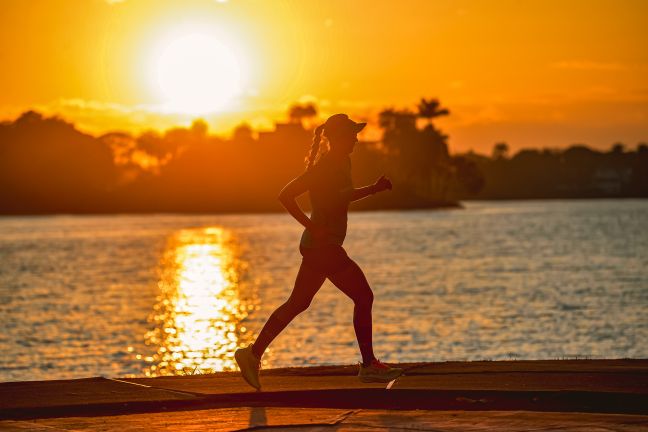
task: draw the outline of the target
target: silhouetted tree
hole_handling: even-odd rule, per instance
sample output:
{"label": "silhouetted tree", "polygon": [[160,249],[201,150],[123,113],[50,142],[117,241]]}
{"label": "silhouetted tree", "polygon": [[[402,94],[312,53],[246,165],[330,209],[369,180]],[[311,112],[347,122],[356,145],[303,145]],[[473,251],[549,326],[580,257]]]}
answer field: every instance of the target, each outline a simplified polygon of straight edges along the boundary
{"label": "silhouetted tree", "polygon": [[4,123],[0,128],[0,212],[23,212],[30,213],[70,211],[74,212],[103,211],[110,207],[111,193],[116,184],[117,172],[110,147],[91,136],[80,132],[71,124],[57,117],[46,118],[36,111],[27,111],[12,123]]}
{"label": "silhouetted tree", "polygon": [[418,116],[427,119],[429,125],[431,125],[432,119],[442,116],[446,116],[450,114],[450,112],[448,109],[440,107],[440,103],[438,99],[433,99],[427,100],[423,97],[417,107],[418,109]]}
{"label": "silhouetted tree", "polygon": [[379,114],[379,124],[381,128],[385,130],[385,133],[398,135],[412,133],[417,131],[416,124],[416,114],[408,110],[399,111],[392,108],[383,110]]}
{"label": "silhouetted tree", "polygon": [[485,182],[485,178],[483,173],[475,162],[466,157],[460,156],[452,157],[452,166],[453,166],[460,192],[465,192],[469,194],[477,194],[483,189]]}
{"label": "silhouetted tree", "polygon": [[190,129],[192,134],[195,138],[203,138],[207,137],[208,131],[208,126],[207,122],[203,119],[197,119],[192,122]]}
{"label": "silhouetted tree", "polygon": [[492,157],[494,160],[507,159],[509,155],[509,147],[507,143],[503,142],[499,142],[494,145],[492,152]]}
{"label": "silhouetted tree", "polygon": [[253,131],[249,124],[245,123],[242,123],[235,127],[232,136],[232,141],[243,144],[248,144],[254,142]]}
{"label": "silhouetted tree", "polygon": [[495,155],[491,158],[469,154],[464,155],[476,163],[485,176],[484,188],[476,194],[468,194],[463,197],[496,198],[516,199],[521,198],[566,198],[579,197],[648,196],[648,172],[645,168],[648,164],[648,150],[644,156],[638,152],[622,152],[619,148],[605,152],[597,151],[579,143],[562,150],[554,149],[523,149],[507,160],[499,158]]}
{"label": "silhouetted tree", "polygon": [[[390,163],[397,181],[407,185],[420,195],[432,199],[445,200],[453,174],[448,158],[447,136],[437,129],[429,122],[423,130],[417,129],[416,120],[419,114],[408,110],[397,110],[392,107],[379,112],[379,124],[383,131],[382,143],[390,156]],[[433,100],[429,102],[423,99],[421,106],[430,119],[439,115],[446,115],[445,110],[440,110],[438,101]]]}
{"label": "silhouetted tree", "polygon": [[309,118],[313,117],[317,115],[317,110],[314,104],[303,104],[305,105],[297,104],[293,104],[289,109],[289,116],[290,122],[295,123],[301,123],[303,118]]}

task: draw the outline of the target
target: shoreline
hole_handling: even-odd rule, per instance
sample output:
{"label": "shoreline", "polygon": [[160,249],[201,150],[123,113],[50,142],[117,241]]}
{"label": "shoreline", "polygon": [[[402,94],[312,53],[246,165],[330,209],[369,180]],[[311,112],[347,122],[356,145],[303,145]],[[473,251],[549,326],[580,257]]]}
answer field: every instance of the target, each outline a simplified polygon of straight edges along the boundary
{"label": "shoreline", "polygon": [[[490,202],[499,203],[534,202],[557,202],[574,201],[578,202],[593,201],[635,201],[639,202],[647,201],[648,197],[637,196],[615,197],[602,196],[600,197],[557,197],[545,198],[541,197],[517,198],[478,198],[474,197],[428,206],[396,207],[356,208],[350,208],[348,213],[361,213],[401,211],[405,212],[412,211],[439,210],[465,209],[464,203],[486,203]],[[211,211],[189,211],[146,210],[94,212],[95,211],[61,212],[0,212],[0,217],[30,217],[53,216],[150,216],[161,215],[165,216],[172,215],[197,216],[220,215],[260,215],[265,214],[274,215],[283,213],[288,214],[284,209],[241,209],[239,210]]]}
{"label": "shoreline", "polygon": [[[261,215],[266,214],[270,215],[283,214],[290,215],[284,210],[280,210],[265,209],[263,210],[243,210],[221,211],[130,211],[100,212],[64,212],[0,213],[0,217],[31,217],[54,216],[135,216],[173,215],[196,216],[223,215]],[[404,207],[400,208],[392,207],[349,209],[349,213],[364,213],[379,212],[402,211],[414,211],[437,210],[460,209],[464,208],[460,201],[425,207]],[[304,210],[308,213],[311,210]]]}

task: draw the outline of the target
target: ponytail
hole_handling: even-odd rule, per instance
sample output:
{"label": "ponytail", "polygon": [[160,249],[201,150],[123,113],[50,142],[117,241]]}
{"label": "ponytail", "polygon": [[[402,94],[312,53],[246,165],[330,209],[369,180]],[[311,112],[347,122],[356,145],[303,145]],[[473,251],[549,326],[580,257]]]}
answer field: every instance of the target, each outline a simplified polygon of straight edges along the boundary
{"label": "ponytail", "polygon": [[316,159],[319,152],[322,131],[323,131],[325,124],[322,124],[315,129],[315,133],[311,147],[308,155],[305,159],[307,166],[306,171],[310,170],[314,163]]}

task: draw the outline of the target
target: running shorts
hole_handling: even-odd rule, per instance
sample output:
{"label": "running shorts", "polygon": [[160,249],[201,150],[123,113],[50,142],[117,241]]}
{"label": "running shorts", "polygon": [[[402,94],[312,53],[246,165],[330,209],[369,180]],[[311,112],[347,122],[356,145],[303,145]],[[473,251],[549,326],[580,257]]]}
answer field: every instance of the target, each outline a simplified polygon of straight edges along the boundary
{"label": "running shorts", "polygon": [[327,276],[344,270],[350,265],[355,263],[347,254],[345,250],[342,246],[333,244],[309,248],[300,245],[300,252],[303,258],[302,264],[316,269]]}

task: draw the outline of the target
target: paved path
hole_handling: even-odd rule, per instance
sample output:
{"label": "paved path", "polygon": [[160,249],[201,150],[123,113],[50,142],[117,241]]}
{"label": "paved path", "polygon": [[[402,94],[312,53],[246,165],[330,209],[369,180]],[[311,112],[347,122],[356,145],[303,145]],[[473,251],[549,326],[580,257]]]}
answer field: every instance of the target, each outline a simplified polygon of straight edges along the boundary
{"label": "paved path", "polygon": [[357,367],[343,366],[279,369],[261,371],[262,391],[255,391],[244,382],[238,373],[226,372],[209,375],[122,379],[92,378],[76,380],[7,383],[0,384],[0,430],[175,430],[180,431],[258,429],[288,427],[292,430],[478,430],[594,430],[648,431],[648,360],[569,360],[552,361],[456,362],[399,365],[407,370],[404,376],[389,384],[363,384],[356,379]]}

